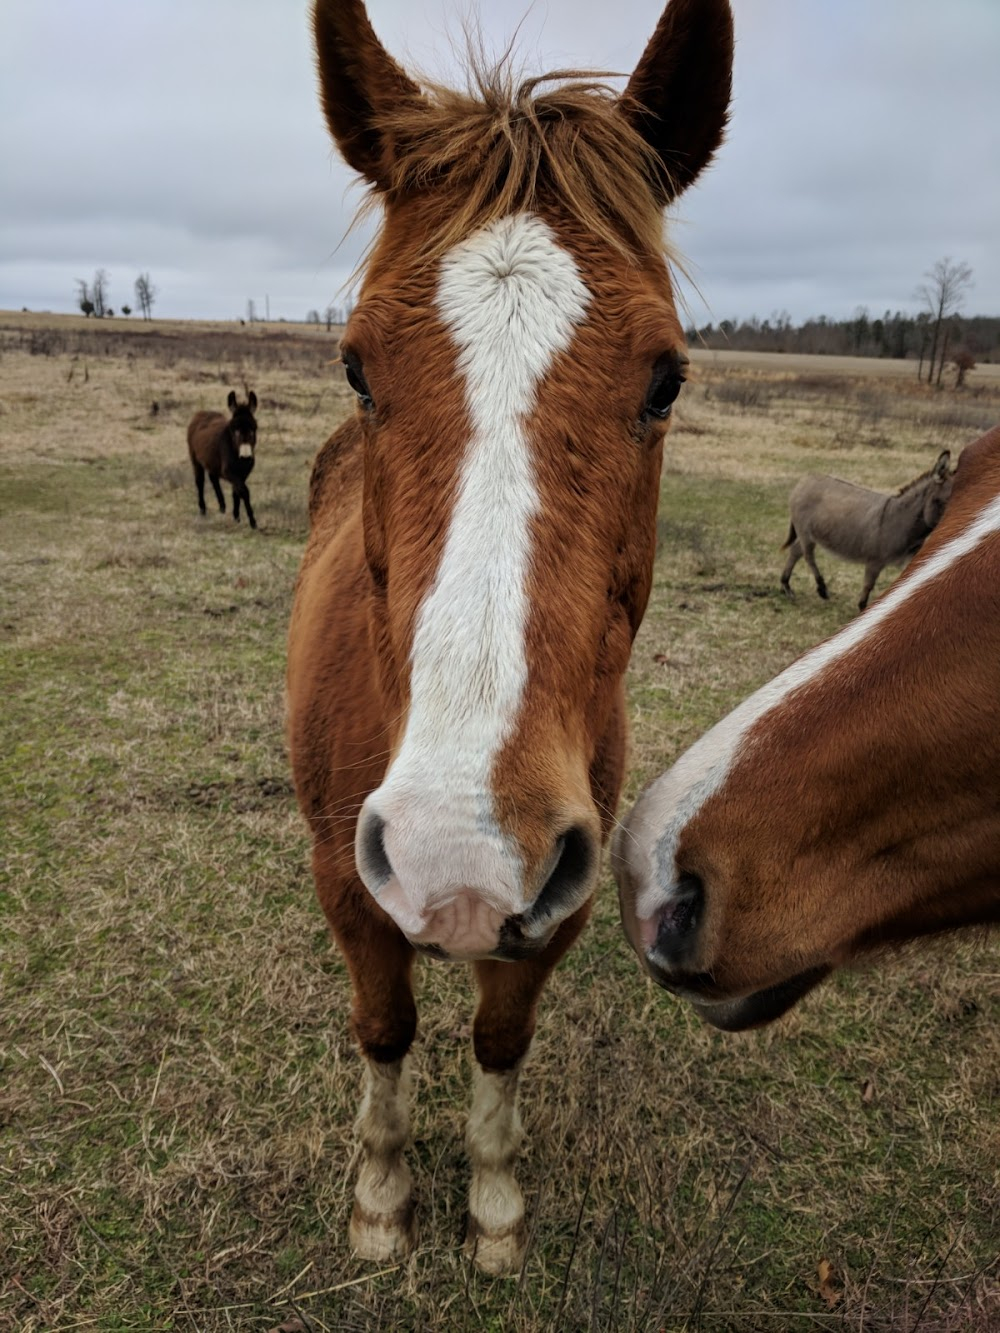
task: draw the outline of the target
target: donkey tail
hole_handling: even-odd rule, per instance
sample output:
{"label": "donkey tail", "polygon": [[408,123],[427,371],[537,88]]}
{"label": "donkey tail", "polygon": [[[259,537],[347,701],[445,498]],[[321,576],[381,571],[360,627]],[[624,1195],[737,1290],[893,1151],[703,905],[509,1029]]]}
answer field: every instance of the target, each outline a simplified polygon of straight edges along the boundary
{"label": "donkey tail", "polygon": [[790,522],[788,537],[786,539],[781,548],[783,550],[791,546],[796,539],[797,536],[794,522]]}

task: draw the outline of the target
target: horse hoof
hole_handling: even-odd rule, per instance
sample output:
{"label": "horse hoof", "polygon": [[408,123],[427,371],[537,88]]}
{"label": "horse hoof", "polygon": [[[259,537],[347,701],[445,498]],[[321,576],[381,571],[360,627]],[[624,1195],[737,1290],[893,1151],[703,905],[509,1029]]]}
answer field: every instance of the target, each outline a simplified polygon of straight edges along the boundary
{"label": "horse hoof", "polygon": [[819,597],[824,600],[829,600],[829,593],[825,584],[817,585],[817,592]]}
{"label": "horse hoof", "polygon": [[349,1237],[352,1250],[360,1259],[372,1262],[383,1263],[406,1259],[416,1246],[417,1232],[415,1205],[412,1200],[394,1214],[369,1215],[355,1202],[349,1226]]}
{"label": "horse hoof", "polygon": [[787,582],[781,582],[781,590],[785,597],[791,600],[794,600],[794,594]]}
{"label": "horse hoof", "polygon": [[526,1229],[523,1218],[513,1226],[499,1233],[488,1233],[480,1229],[470,1216],[464,1248],[466,1255],[480,1271],[491,1276],[517,1276],[521,1271],[525,1257],[527,1241]]}

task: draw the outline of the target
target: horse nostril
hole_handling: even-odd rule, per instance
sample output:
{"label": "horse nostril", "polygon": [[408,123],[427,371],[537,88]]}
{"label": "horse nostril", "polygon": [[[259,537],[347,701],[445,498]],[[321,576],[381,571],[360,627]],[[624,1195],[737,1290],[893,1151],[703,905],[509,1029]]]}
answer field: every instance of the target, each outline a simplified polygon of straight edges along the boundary
{"label": "horse nostril", "polygon": [[660,917],[653,953],[660,964],[669,966],[683,961],[694,941],[703,914],[704,900],[704,886],[699,876],[688,873],[680,875],[676,888]]}
{"label": "horse nostril", "polygon": [[392,877],[393,871],[385,847],[385,822],[379,815],[371,813],[364,820],[359,832],[356,853],[359,871],[367,887],[372,890],[378,889]]}
{"label": "horse nostril", "polygon": [[571,911],[579,905],[581,886],[589,887],[592,878],[598,852],[592,834],[585,828],[575,826],[568,829],[557,839],[554,850],[555,862],[530,911],[530,918],[534,921],[545,918],[550,920],[565,915],[560,909],[569,905]]}

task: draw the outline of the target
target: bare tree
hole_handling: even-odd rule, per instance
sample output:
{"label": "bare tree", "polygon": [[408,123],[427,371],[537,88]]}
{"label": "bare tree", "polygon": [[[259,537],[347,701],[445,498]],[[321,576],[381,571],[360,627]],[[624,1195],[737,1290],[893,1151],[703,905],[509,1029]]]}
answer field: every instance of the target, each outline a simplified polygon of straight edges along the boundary
{"label": "bare tree", "polygon": [[102,268],[95,272],[91,288],[90,298],[93,303],[95,316],[102,319],[107,312],[109,279],[107,271]]}
{"label": "bare tree", "polygon": [[305,323],[313,325],[318,325],[321,321],[319,312],[313,308],[307,314]]}
{"label": "bare tree", "polygon": [[145,320],[151,319],[152,308],[158,293],[151,280],[150,276],[147,272],[141,274],[136,278],[134,286],[137,304]]}
{"label": "bare tree", "polygon": [[78,290],[77,297],[77,304],[86,317],[90,317],[94,312],[95,307],[90,295],[90,290],[86,281],[78,278],[76,282]]}
{"label": "bare tree", "polygon": [[256,316],[255,304],[253,298],[248,298],[247,307],[247,322],[252,325],[255,322]]}
{"label": "bare tree", "polygon": [[948,256],[935,263],[925,275],[926,281],[917,288],[916,297],[925,305],[933,322],[930,358],[927,381],[931,382],[933,378],[942,323],[946,319],[958,313],[972,283],[972,269],[967,263],[953,263]]}

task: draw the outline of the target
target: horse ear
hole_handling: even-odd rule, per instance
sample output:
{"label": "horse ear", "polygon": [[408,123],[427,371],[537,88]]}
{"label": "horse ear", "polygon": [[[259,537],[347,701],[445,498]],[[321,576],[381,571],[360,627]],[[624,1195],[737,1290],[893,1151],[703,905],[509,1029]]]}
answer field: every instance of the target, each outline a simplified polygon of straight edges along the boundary
{"label": "horse ear", "polygon": [[950,459],[951,455],[949,450],[943,450],[939,456],[934,466],[934,474],[937,479],[942,480],[948,476]]}
{"label": "horse ear", "polygon": [[231,390],[228,395],[227,402],[228,407],[233,410],[237,407],[237,396],[234,390]]}
{"label": "horse ear", "polygon": [[397,112],[409,101],[416,111],[424,101],[419,88],[381,45],[370,23],[362,0],[316,0],[313,17],[322,102],[330,132],[345,162],[378,188],[387,189],[392,151],[379,127],[380,112]]}
{"label": "horse ear", "polygon": [[728,0],[670,0],[629,82],[620,104],[622,112],[655,152],[659,168],[654,184],[663,205],[675,199],[696,180],[721,143],[729,116],[734,39],[732,13]]}
{"label": "horse ear", "polygon": [[248,404],[251,411],[255,411],[257,406],[257,399],[256,394],[252,391],[250,391],[248,397]]}

